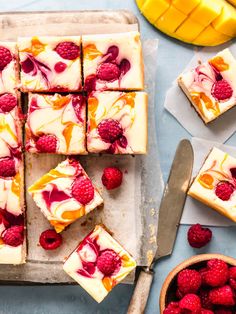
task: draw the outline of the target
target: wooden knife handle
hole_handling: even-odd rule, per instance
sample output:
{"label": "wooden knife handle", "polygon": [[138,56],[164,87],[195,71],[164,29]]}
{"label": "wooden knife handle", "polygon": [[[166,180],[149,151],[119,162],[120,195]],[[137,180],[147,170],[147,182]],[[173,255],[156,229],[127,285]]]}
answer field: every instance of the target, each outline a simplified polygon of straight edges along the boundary
{"label": "wooden knife handle", "polygon": [[148,300],[149,294],[153,279],[154,273],[153,271],[147,269],[143,269],[140,273],[130,302],[128,309],[127,314],[143,314],[145,311],[146,305]]}

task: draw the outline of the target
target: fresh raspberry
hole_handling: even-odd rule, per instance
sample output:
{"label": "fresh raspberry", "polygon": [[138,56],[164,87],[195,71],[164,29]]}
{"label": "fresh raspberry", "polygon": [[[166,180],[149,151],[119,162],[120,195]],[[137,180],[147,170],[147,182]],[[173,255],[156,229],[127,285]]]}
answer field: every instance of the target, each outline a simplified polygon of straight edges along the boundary
{"label": "fresh raspberry", "polygon": [[4,231],[2,235],[3,241],[6,244],[11,246],[16,247],[22,244],[23,244],[24,239],[24,235],[23,233],[24,227],[22,226],[12,226]]}
{"label": "fresh raspberry", "polygon": [[180,300],[179,304],[180,310],[181,308],[181,313],[196,313],[196,314],[200,312],[201,308],[201,303],[200,299],[197,295],[193,294],[187,294]]}
{"label": "fresh raspberry", "polygon": [[90,179],[85,177],[79,177],[75,179],[72,185],[72,196],[79,202],[83,205],[85,205],[89,203],[93,200],[94,196],[94,188]]}
{"label": "fresh raspberry", "polygon": [[212,289],[209,293],[209,297],[212,304],[216,305],[231,306],[235,305],[235,297],[232,289],[229,285],[225,285],[225,286],[217,288]]}
{"label": "fresh raspberry", "polygon": [[12,60],[12,56],[10,50],[8,48],[1,46],[0,47],[0,71],[2,71]]}
{"label": "fresh raspberry", "polygon": [[103,184],[107,189],[108,190],[114,189],[120,186],[122,182],[123,175],[121,171],[116,167],[108,167],[103,170],[102,181]]}
{"label": "fresh raspberry", "polygon": [[116,252],[111,249],[107,249],[103,251],[102,251],[98,257],[97,260],[97,266],[100,271],[106,276],[110,276],[118,272],[121,266],[121,260],[119,256]]}
{"label": "fresh raspberry", "polygon": [[69,60],[73,60],[77,58],[79,56],[80,50],[79,46],[72,42],[61,42],[56,46],[55,50],[61,57],[61,58]]}
{"label": "fresh raspberry", "polygon": [[203,314],[214,314],[214,312],[210,310],[202,308],[200,313]]}
{"label": "fresh raspberry", "polygon": [[39,152],[48,153],[55,153],[57,149],[57,140],[55,136],[53,135],[43,135],[37,140],[36,144],[36,148]]}
{"label": "fresh raspberry", "polygon": [[67,65],[63,62],[57,62],[54,66],[54,68],[55,72],[60,73],[64,72],[64,71],[67,67]]}
{"label": "fresh raspberry", "polygon": [[212,87],[211,93],[214,98],[219,101],[221,101],[229,99],[233,94],[233,90],[229,83],[225,80],[223,79],[219,81],[216,81]]}
{"label": "fresh raspberry", "polygon": [[17,216],[9,212],[5,209],[0,209],[0,217],[1,223],[3,223],[6,228],[8,228],[12,226],[18,225],[19,226],[23,226],[24,224],[24,218],[23,214],[21,214]]}
{"label": "fresh raspberry", "polygon": [[229,200],[231,196],[234,191],[235,190],[233,185],[227,181],[220,181],[217,185],[215,191],[216,196],[220,198],[220,199],[224,201],[228,201]]}
{"label": "fresh raspberry", "polygon": [[42,232],[39,239],[39,242],[41,246],[42,247],[46,250],[53,250],[58,248],[62,243],[62,238],[61,234],[59,234],[54,230],[50,229]]}
{"label": "fresh raspberry", "polygon": [[201,285],[201,277],[199,273],[195,270],[189,269],[184,269],[178,273],[177,280],[177,286],[180,292],[181,292],[185,295],[186,294],[192,293],[196,293],[200,287]]}
{"label": "fresh raspberry", "polygon": [[201,300],[201,304],[204,309],[212,309],[212,304],[209,298],[209,291],[207,290],[200,290],[199,292],[199,296]]}
{"label": "fresh raspberry", "polygon": [[230,267],[229,270],[229,283],[232,289],[236,290],[236,267]]}
{"label": "fresh raspberry", "polygon": [[204,228],[199,224],[195,224],[190,227],[187,234],[188,241],[191,246],[195,248],[200,248],[204,246],[208,243],[209,243],[212,237],[212,231],[208,228]]}
{"label": "fresh raspberry", "polygon": [[14,159],[9,157],[5,157],[0,159],[0,176],[3,177],[12,177],[16,175],[15,163]]}
{"label": "fresh raspberry", "polygon": [[212,259],[207,262],[207,271],[202,274],[202,279],[203,283],[208,285],[212,287],[219,287],[224,285],[227,281],[229,277],[229,272],[227,264],[223,261],[218,259]]}
{"label": "fresh raspberry", "polygon": [[163,314],[179,314],[181,313],[181,309],[179,307],[179,303],[177,302],[170,302],[163,312]]}
{"label": "fresh raspberry", "polygon": [[216,314],[232,314],[236,312],[234,312],[230,309],[224,308],[222,307],[217,309],[213,312]]}
{"label": "fresh raspberry", "polygon": [[7,93],[0,96],[0,110],[5,113],[8,112],[9,112],[14,108],[15,108],[17,104],[17,100],[16,96],[13,95],[9,93]]}
{"label": "fresh raspberry", "polygon": [[98,126],[98,132],[103,141],[107,143],[113,143],[117,140],[122,136],[123,132],[122,128],[119,122],[119,121],[112,119],[105,119],[101,121]]}
{"label": "fresh raspberry", "polygon": [[118,66],[116,64],[107,62],[105,63],[100,64],[97,70],[97,75],[98,79],[105,81],[111,82],[116,80],[119,79],[120,75],[120,70]]}

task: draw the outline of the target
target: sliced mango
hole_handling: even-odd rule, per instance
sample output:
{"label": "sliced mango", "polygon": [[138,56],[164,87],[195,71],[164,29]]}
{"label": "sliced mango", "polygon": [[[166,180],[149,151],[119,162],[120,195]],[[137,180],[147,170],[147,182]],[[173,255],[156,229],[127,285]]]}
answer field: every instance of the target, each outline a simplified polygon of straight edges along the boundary
{"label": "sliced mango", "polygon": [[227,0],[228,2],[232,4],[232,5],[236,7],[236,0]]}
{"label": "sliced mango", "polygon": [[187,15],[201,3],[201,0],[173,0],[172,3],[173,6],[183,13]]}
{"label": "sliced mango", "polygon": [[203,31],[193,42],[194,44],[199,45],[209,46],[222,44],[223,43],[231,39],[230,38],[230,37],[226,35],[222,34],[218,32],[210,25],[205,29]]}
{"label": "sliced mango", "polygon": [[217,1],[213,0],[202,0],[200,4],[188,17],[195,21],[204,26],[208,26],[213,20],[221,14],[222,7]]}
{"label": "sliced mango", "polygon": [[136,0],[138,6],[142,14],[157,28],[168,35],[183,41],[197,45],[208,46],[213,46],[221,44],[228,41],[234,37],[236,37],[236,0],[209,0]]}
{"label": "sliced mango", "polygon": [[226,35],[234,37],[235,35],[236,37],[236,11],[234,7],[227,3],[225,3],[222,10],[221,14],[212,22],[212,26],[213,26],[215,30]]}
{"label": "sliced mango", "polygon": [[[179,38],[183,38],[181,39],[188,42],[191,42],[203,31],[204,27],[197,22],[188,18],[188,19],[184,21],[176,31],[175,33]],[[192,31],[189,31],[190,30]]]}
{"label": "sliced mango", "polygon": [[157,0],[159,1],[153,0],[146,0],[141,8],[141,12],[145,15],[150,22],[153,23],[169,8],[170,4],[168,1],[164,0]]}
{"label": "sliced mango", "polygon": [[184,14],[175,8],[176,7],[171,6],[157,21],[154,25],[158,27],[160,30],[164,30],[168,32],[174,32],[187,17],[188,16]]}

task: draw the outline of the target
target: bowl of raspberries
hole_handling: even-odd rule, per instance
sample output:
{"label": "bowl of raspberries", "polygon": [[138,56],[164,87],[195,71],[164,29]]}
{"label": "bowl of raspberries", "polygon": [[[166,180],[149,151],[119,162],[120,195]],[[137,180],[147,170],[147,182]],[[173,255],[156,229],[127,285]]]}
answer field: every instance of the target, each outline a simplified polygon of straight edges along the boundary
{"label": "bowl of raspberries", "polygon": [[236,314],[236,259],[220,254],[201,254],[192,257],[186,260],[173,269],[169,274],[163,284],[160,295],[160,314],[167,314]]}

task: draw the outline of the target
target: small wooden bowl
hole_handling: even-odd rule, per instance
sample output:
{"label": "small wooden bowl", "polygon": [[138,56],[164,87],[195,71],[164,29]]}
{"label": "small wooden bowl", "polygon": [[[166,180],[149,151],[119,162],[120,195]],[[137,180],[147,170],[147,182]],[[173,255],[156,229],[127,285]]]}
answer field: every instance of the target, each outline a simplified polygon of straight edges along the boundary
{"label": "small wooden bowl", "polygon": [[220,259],[224,261],[228,264],[234,266],[236,266],[236,259],[235,259],[231,257],[220,254],[199,254],[201,255],[196,255],[184,261],[177,266],[169,273],[164,282],[160,293],[160,313],[164,313],[163,312],[167,304],[172,300],[173,292],[175,291],[176,283],[176,277],[179,272],[186,268],[192,268],[196,269],[201,267],[203,263],[211,259],[215,258]]}

